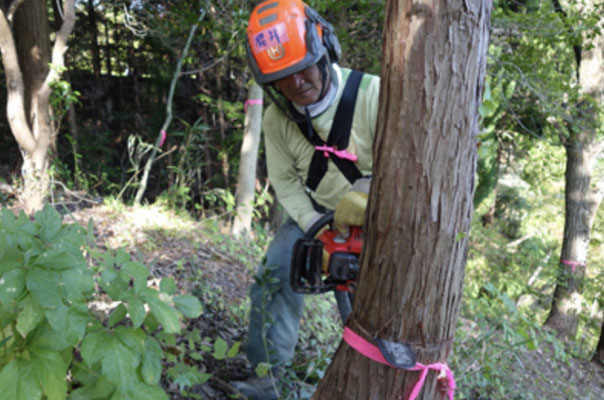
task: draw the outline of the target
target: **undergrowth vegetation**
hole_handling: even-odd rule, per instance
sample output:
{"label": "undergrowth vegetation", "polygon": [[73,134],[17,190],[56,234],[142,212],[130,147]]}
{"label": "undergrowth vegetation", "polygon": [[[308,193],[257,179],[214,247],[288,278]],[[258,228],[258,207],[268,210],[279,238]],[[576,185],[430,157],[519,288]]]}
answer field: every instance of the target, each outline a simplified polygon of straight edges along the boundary
{"label": "undergrowth vegetation", "polygon": [[[5,210],[0,216],[1,329],[0,390],[20,399],[63,399],[68,394],[70,399],[157,398],[189,399],[220,398],[210,387],[219,387],[229,393],[229,381],[247,376],[250,371],[243,352],[250,306],[245,292],[251,280],[237,284],[237,292],[218,275],[228,266],[250,278],[267,247],[271,235],[262,225],[255,225],[256,240],[244,246],[229,234],[224,218],[207,218],[199,221],[161,205],[132,207],[114,200],[102,206],[111,223],[99,218],[97,231],[111,231],[110,235],[95,238],[108,248],[95,244],[92,221],[85,229],[76,224],[65,224],[54,210],[48,206],[32,220]],[[601,392],[568,384],[561,379],[578,359],[588,359],[596,343],[599,316],[591,306],[598,298],[602,280],[593,270],[584,291],[585,306],[577,339],[569,345],[541,328],[549,307],[554,286],[562,222],[556,211],[558,206],[554,188],[542,187],[538,197],[525,194],[529,208],[536,202],[547,207],[520,220],[517,238],[510,239],[503,217],[485,225],[481,217],[496,199],[489,196],[476,210],[472,226],[462,309],[450,362],[458,382],[457,399],[596,399]],[[331,293],[318,296],[306,296],[299,341],[294,360],[286,367],[284,398],[306,398],[322,377],[341,338],[341,325]],[[600,253],[593,250],[591,263],[601,263]],[[219,261],[218,273],[206,266]],[[306,391],[294,390],[302,382],[307,385]]]}

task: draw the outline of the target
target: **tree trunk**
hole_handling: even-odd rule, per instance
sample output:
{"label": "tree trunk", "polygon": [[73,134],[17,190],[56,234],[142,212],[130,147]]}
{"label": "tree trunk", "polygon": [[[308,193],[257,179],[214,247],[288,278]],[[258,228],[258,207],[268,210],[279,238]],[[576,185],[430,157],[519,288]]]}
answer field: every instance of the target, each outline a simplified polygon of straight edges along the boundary
{"label": "tree trunk", "polygon": [[596,184],[592,183],[593,164],[601,154],[604,142],[596,137],[598,128],[602,126],[601,112],[593,105],[592,100],[600,107],[604,104],[604,62],[602,53],[604,49],[604,35],[600,34],[592,41],[593,47],[589,48],[586,42],[580,52],[577,68],[583,98],[577,106],[579,117],[573,130],[569,128],[570,134],[566,148],[567,159],[565,177],[565,225],[558,279],[554,293],[550,312],[544,326],[554,329],[561,338],[570,339],[575,337],[578,326],[578,314],[581,309],[583,281],[585,277],[592,226],[595,216],[604,196],[604,177],[600,177]]}
{"label": "tree trunk", "polygon": [[219,150],[219,155],[224,187],[229,189],[230,185],[230,178],[229,180],[230,170],[226,146],[226,124],[224,108],[224,99],[222,79],[222,69],[219,65],[216,69],[216,75],[215,75],[217,87],[216,88],[218,93],[217,106],[217,112],[218,112],[216,124],[220,135],[220,141],[224,146],[224,150]]}
{"label": "tree trunk", "polygon": [[578,325],[578,315],[581,309],[582,298],[581,294],[586,270],[586,262],[588,254],[591,229],[597,208],[601,200],[601,196],[596,196],[590,191],[593,160],[593,144],[582,140],[567,144],[566,151],[567,157],[565,179],[565,223],[558,280],[554,293],[551,309],[544,326],[554,329],[561,338],[568,339],[573,339],[576,334]]}
{"label": "tree trunk", "polygon": [[98,43],[98,32],[96,11],[94,7],[94,0],[88,0],[87,5],[88,18],[88,22],[90,30],[91,40],[91,47],[90,47],[94,77],[98,80],[100,78],[101,70],[100,51]]}
{"label": "tree trunk", "polygon": [[592,358],[592,361],[600,364],[604,367],[604,320],[603,320],[600,333],[600,337],[594,354]]}
{"label": "tree trunk", "polygon": [[38,0],[27,0],[16,10],[13,26],[14,35],[20,67],[23,75],[25,94],[25,105],[29,121],[32,125],[39,110],[37,109],[38,101],[37,93],[43,84],[49,69],[49,64],[51,60],[51,50],[49,22],[45,3]]}
{"label": "tree trunk", "polygon": [[[23,157],[22,173],[23,177],[23,185],[19,197],[27,212],[32,213],[41,208],[49,189],[48,166],[48,153],[52,143],[51,112],[49,100],[51,89],[50,84],[59,77],[58,71],[63,65],[63,56],[66,49],[66,42],[75,22],[74,0],[64,2],[64,19],[61,29],[57,32],[51,59],[50,52],[48,20],[45,2],[27,0],[20,5],[14,17],[14,30],[10,23],[14,16],[0,9],[0,44],[7,85],[7,115],[12,132],[21,149]],[[50,60],[58,68],[49,70],[47,65]]]}
{"label": "tree trunk", "polygon": [[237,207],[231,233],[237,237],[242,236],[248,240],[250,237],[256,176],[256,169],[258,150],[260,142],[262,111],[262,103],[263,93],[261,87],[255,83],[250,87],[248,98],[250,102],[246,109],[244,133],[239,166],[237,194],[236,197]]}
{"label": "tree trunk", "polygon": [[[457,316],[460,307],[472,208],[478,126],[478,109],[483,86],[492,2],[485,0],[457,1],[430,0],[421,3],[405,0],[389,0],[386,7],[379,117],[374,148],[374,180],[370,195],[360,277],[352,315],[347,322],[348,327],[366,339],[376,336],[392,341],[409,343],[422,364],[445,363],[452,348]],[[418,372],[399,370],[374,362],[342,343],[312,399],[407,399],[419,377]],[[445,394],[436,388],[436,374],[430,373],[420,394],[419,399],[433,399]]]}

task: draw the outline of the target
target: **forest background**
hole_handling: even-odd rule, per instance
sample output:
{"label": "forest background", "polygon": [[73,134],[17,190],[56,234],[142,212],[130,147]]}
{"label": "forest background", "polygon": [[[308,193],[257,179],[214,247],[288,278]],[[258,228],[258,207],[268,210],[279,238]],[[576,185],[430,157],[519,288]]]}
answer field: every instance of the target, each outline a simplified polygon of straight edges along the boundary
{"label": "forest background", "polygon": [[[453,363],[458,369],[462,398],[599,398],[603,390],[601,377],[581,388],[587,379],[569,388],[547,387],[550,375],[527,368],[523,378],[510,379],[509,370],[538,359],[551,371],[553,362],[570,375],[578,362],[601,367],[604,356],[602,335],[603,313],[604,218],[596,212],[587,233],[588,247],[579,269],[583,275],[571,294],[574,320],[570,326],[542,328],[551,314],[555,291],[566,284],[568,269],[561,264],[568,190],[567,154],[576,146],[602,142],[602,94],[604,90],[601,31],[604,8],[602,1],[495,0],[492,21],[486,87],[483,97],[474,220],[472,225],[462,313]],[[118,215],[139,202],[169,211],[188,221],[204,222],[202,234],[224,247],[230,261],[243,264],[250,274],[271,232],[282,216],[267,179],[261,145],[254,183],[255,193],[250,250],[243,253],[238,241],[229,237],[228,228],[234,219],[245,114],[252,79],[245,61],[245,29],[253,1],[104,1],[84,0],[75,2],[75,21],[64,57],[64,67],[50,66],[58,71],[50,96],[52,137],[48,154],[49,200],[62,214],[85,207],[109,207]],[[344,50],[341,65],[380,75],[384,1],[307,1],[334,25]],[[338,324],[308,315],[294,379],[315,383],[328,362]],[[223,332],[214,332],[207,343],[190,344],[215,363],[227,359],[221,350],[228,342],[229,356],[235,359],[243,333],[227,334],[228,328],[244,330],[245,294],[236,301],[226,292],[227,305],[216,311],[216,295],[198,295],[207,313],[232,315]],[[15,207],[23,193],[23,151],[7,118],[0,119],[0,204]],[[165,378],[174,398],[183,398],[183,390],[211,379],[228,383],[228,367],[218,373],[208,368],[207,360],[195,360],[207,368],[192,370],[182,354],[172,360]],[[63,1],[48,1],[39,23],[48,24],[48,55],[64,21]],[[582,51],[600,54],[599,70],[587,72],[596,84],[589,97],[579,72]],[[604,172],[596,151],[586,186],[595,190]],[[17,43],[20,29],[31,29],[31,21],[16,14],[11,28]],[[184,288],[207,288],[206,276],[193,276]],[[0,108],[5,109],[9,91],[4,80],[0,85]],[[147,247],[129,243],[132,254],[157,250],[147,242]],[[329,309],[329,300],[312,300],[314,308]],[[156,157],[145,183],[145,167],[152,155]],[[592,125],[593,137],[586,139],[579,134]],[[31,6],[33,0],[5,4],[21,3],[21,9]]]}

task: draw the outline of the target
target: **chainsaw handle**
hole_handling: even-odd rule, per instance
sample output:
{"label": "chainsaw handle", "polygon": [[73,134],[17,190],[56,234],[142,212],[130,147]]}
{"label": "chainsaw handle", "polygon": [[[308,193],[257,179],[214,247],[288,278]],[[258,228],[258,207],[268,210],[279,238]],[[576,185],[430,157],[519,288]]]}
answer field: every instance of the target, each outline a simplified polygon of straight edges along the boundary
{"label": "chainsaw handle", "polygon": [[332,222],[334,218],[334,212],[330,211],[325,214],[318,219],[308,230],[305,234],[305,238],[310,239],[315,237],[324,226]]}

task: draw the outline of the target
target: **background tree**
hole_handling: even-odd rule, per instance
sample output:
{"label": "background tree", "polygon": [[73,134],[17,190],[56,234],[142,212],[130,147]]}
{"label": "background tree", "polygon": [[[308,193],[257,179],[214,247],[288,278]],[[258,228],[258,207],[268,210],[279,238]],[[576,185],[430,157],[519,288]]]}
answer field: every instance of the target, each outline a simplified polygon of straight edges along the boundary
{"label": "background tree", "polygon": [[236,211],[231,232],[236,236],[249,239],[251,238],[252,220],[252,216],[254,209],[254,198],[256,182],[256,167],[261,136],[261,132],[263,92],[261,87],[253,82],[249,90],[246,112],[244,134],[241,149],[236,199]]}
{"label": "background tree", "polygon": [[[593,166],[604,150],[604,140],[602,133],[604,98],[604,38],[597,25],[586,32],[574,32],[574,24],[557,0],[553,0],[554,7],[566,27],[575,38],[574,50],[576,63],[575,68],[580,87],[580,95],[575,105],[576,118],[566,123],[565,127],[568,133],[562,137],[567,157],[565,183],[565,222],[558,280],[554,293],[551,310],[545,324],[557,331],[559,335],[568,339],[576,336],[581,305],[583,285],[587,264],[592,227],[596,213],[604,197],[604,174],[594,177]],[[585,13],[594,11],[594,2],[587,4],[587,8],[575,11]]]}
{"label": "background tree", "polygon": [[[451,349],[461,298],[472,206],[478,126],[478,111],[485,73],[491,9],[491,1],[452,2],[436,1],[421,4],[405,0],[391,0],[386,6],[379,119],[374,150],[374,180],[370,197],[361,271],[353,312],[347,323],[350,328],[369,340],[375,335],[392,341],[410,343],[423,364],[445,362]],[[342,343],[313,397],[347,399],[408,397],[418,378],[417,372],[401,372],[372,361]],[[438,397],[435,379],[428,379],[420,398],[429,399]]]}
{"label": "background tree", "polygon": [[63,24],[57,33],[51,56],[49,25],[45,2],[30,0],[13,0],[0,7],[0,44],[7,85],[7,117],[14,137],[19,145],[23,158],[22,170],[23,184],[20,197],[27,211],[32,212],[41,208],[49,189],[48,169],[49,165],[49,151],[55,140],[57,132],[53,130],[53,115],[50,102],[53,83],[57,81],[63,68],[67,39],[75,23],[74,0],[65,0],[63,8]]}

